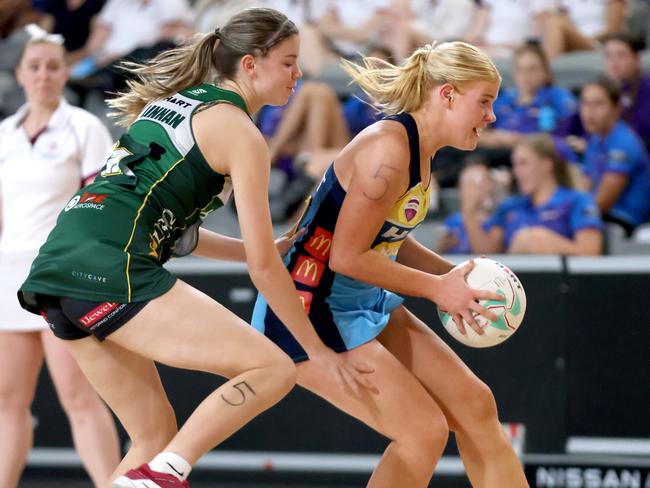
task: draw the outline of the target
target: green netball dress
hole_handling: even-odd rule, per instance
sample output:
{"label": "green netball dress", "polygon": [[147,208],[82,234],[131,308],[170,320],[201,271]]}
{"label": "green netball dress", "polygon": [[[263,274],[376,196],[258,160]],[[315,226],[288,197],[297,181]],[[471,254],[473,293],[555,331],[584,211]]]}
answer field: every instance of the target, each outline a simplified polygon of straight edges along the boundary
{"label": "green netball dress", "polygon": [[162,265],[173,255],[186,255],[195,248],[198,237],[198,228],[206,214],[224,204],[232,192],[231,179],[212,170],[198,148],[191,129],[191,117],[198,108],[207,104],[230,103],[247,112],[243,99],[233,92],[205,84],[184,90],[165,99],[148,104],[128,131],[117,141],[95,181],[78,192],[60,213],[57,223],[33,264],[29,276],[18,293],[22,306],[35,313],[35,294],[42,294],[92,301],[111,301],[125,303],[146,301],[161,295],[173,286],[175,279]]}

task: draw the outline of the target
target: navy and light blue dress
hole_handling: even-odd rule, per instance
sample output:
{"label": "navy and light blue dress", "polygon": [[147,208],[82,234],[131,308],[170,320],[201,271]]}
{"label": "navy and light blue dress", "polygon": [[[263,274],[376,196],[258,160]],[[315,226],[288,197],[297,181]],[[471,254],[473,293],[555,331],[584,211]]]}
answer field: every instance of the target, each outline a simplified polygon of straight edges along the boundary
{"label": "navy and light blue dress", "polygon": [[[332,271],[328,265],[332,239],[337,219],[346,194],[331,165],[313,195],[307,210],[297,226],[307,230],[286,255],[284,261],[294,281],[299,296],[321,340],[334,351],[341,352],[355,348],[376,338],[388,323],[390,313],[402,303],[403,299],[394,293],[359,281]],[[409,188],[395,203],[371,246],[375,250],[382,253],[388,259],[395,260],[402,243],[409,233],[423,221],[429,206],[430,185],[425,188],[420,175],[419,137],[415,121],[409,113],[386,117],[403,125],[408,135],[410,151]],[[307,360],[308,355],[270,308],[260,293],[253,314],[252,324],[280,347],[297,362]]]}

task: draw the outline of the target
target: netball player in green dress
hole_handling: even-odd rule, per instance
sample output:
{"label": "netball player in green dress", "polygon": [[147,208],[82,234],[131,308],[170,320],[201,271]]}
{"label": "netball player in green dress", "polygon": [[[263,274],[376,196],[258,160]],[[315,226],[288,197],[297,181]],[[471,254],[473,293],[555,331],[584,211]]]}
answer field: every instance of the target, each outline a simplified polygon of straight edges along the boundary
{"label": "netball player in green dress", "polygon": [[[46,317],[55,335],[64,340],[89,380],[119,418],[133,443],[115,474],[113,487],[187,487],[186,477],[198,458],[281,398],[295,385],[295,367],[289,358],[269,340],[243,324],[242,320],[207,296],[172,276],[162,265],[173,255],[195,254],[217,259],[246,260],[252,281],[316,363],[321,364],[333,380],[356,389],[364,380],[365,367],[351,363],[324,345],[309,322],[274,243],[267,197],[270,166],[268,148],[250,117],[262,104],[284,105],[301,73],[297,62],[299,39],[295,25],[280,13],[270,9],[248,9],[233,17],[221,30],[205,35],[190,45],[162,54],[144,66],[130,66],[136,76],[128,91],[111,102],[128,131],[118,140],[95,182],[78,192],[66,205],[18,294],[23,306]],[[200,403],[180,431],[153,361],[176,367],[205,371],[231,378]],[[244,243],[199,228],[204,215],[224,204],[233,191]],[[206,83],[216,71],[217,85]]]}

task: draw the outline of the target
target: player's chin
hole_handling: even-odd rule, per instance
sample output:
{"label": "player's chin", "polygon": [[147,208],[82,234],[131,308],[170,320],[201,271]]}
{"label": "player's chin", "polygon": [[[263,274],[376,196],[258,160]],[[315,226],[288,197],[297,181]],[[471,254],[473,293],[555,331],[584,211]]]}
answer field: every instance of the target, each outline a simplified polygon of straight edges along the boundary
{"label": "player's chin", "polygon": [[268,101],[267,105],[276,106],[282,106],[287,104],[289,100],[291,93],[290,91],[287,95],[286,91],[285,93],[275,93],[271,100]]}
{"label": "player's chin", "polygon": [[467,140],[463,141],[458,141],[457,143],[451,144],[449,145],[452,147],[456,149],[467,151],[471,151],[476,149],[478,142],[477,140]]}

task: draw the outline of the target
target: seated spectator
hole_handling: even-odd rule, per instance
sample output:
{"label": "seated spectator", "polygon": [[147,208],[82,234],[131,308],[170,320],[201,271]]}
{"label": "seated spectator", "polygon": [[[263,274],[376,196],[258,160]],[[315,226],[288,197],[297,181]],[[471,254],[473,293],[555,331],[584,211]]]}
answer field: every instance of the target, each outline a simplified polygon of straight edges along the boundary
{"label": "seated spectator", "polygon": [[570,91],[553,85],[553,76],[547,60],[541,48],[536,44],[526,44],[517,49],[514,56],[514,87],[501,90],[494,104],[494,111],[497,121],[488,129],[483,131],[478,145],[479,153],[490,166],[505,166],[510,164],[510,153],[515,144],[527,134],[542,132],[551,132],[573,114],[577,112],[577,100]]}
{"label": "seated spectator", "polygon": [[52,33],[61,34],[65,40],[64,47],[67,54],[69,64],[73,64],[84,56],[80,51],[87,41],[89,36],[92,23],[104,5],[105,0],[33,0],[32,5],[39,11],[50,16],[53,24],[51,29]]}
{"label": "seated spectator", "polygon": [[514,56],[514,87],[501,90],[494,104],[496,121],[489,130],[483,133],[479,143],[483,147],[501,147],[512,148],[524,135],[539,132],[551,132],[562,121],[577,111],[577,100],[570,91],[553,85],[553,75],[547,60],[541,48],[535,44],[527,44],[517,49]]}
{"label": "seated spectator", "polygon": [[624,27],[627,0],[600,0],[580,1],[559,0],[559,10],[546,18],[544,25],[544,49],[549,59],[553,60],[559,55],[566,52],[596,49],[603,38],[608,34],[622,31]]}
{"label": "seated spectator", "polygon": [[199,0],[194,2],[195,28],[197,32],[204,33],[211,32],[217,27],[222,27],[235,14],[246,8],[266,6],[264,0]]}
{"label": "seated spectator", "polygon": [[333,90],[325,83],[310,81],[306,81],[301,83],[288,104],[284,106],[279,117],[275,116],[276,123],[274,128],[268,119],[272,109],[261,116],[260,121],[264,129],[263,133],[270,136],[269,145],[272,163],[276,162],[280,157],[294,157],[302,151],[312,151],[322,148],[339,148],[345,145],[350,139],[347,125],[343,117],[341,105]]}
{"label": "seated spectator", "polygon": [[604,76],[583,86],[580,102],[580,112],[582,123],[589,136],[583,160],[583,170],[586,177],[586,183],[606,221],[614,222],[623,227],[628,235],[640,224],[646,222],[650,217],[650,160],[647,150],[637,134],[621,119],[620,91],[615,83]]}
{"label": "seated spectator", "polygon": [[[299,82],[295,92],[284,107],[265,107],[261,110],[258,122],[261,132],[268,138],[272,164],[285,171],[291,180],[282,195],[281,200],[272,202],[271,207],[273,216],[276,220],[290,217],[316,183],[320,180],[340,149],[353,137],[366,127],[376,121],[380,116],[376,108],[369,104],[367,97],[361,90],[349,97],[341,104],[333,89],[325,83],[314,81]],[[382,60],[393,62],[388,48],[380,45],[371,45],[368,50],[368,56]]]}
{"label": "seated spectator", "polygon": [[409,0],[412,16],[409,27],[409,32],[412,47],[431,43],[435,41],[440,42],[462,40],[469,27],[477,7],[475,0]]}
{"label": "seated spectator", "polygon": [[[494,211],[497,205],[509,192],[511,184],[511,176],[509,171],[505,169],[490,169],[486,165],[479,163],[466,166],[461,173],[459,181],[459,191],[461,195],[467,192],[469,187],[473,191],[477,191],[481,193],[480,203],[476,211],[478,220],[483,223]],[[464,224],[462,212],[456,212],[444,218],[444,231],[435,247],[435,251],[439,253],[458,254],[471,254],[472,251]]]}
{"label": "seated spectator", "polygon": [[483,221],[481,209],[484,192],[480,191],[482,182],[468,182],[461,196],[461,205],[465,230],[472,253],[503,253],[582,255],[596,255],[602,252],[603,239],[602,234],[603,223],[592,195],[571,188],[567,164],[559,155],[550,136],[543,134],[538,134],[523,139],[515,146],[512,157],[513,174],[520,194],[503,200],[492,215]]}
{"label": "seated spectator", "polygon": [[365,52],[368,45],[374,42],[389,46],[392,56],[400,59],[409,53],[404,41],[406,38],[402,28],[406,19],[410,18],[410,10],[405,11],[394,6],[393,2],[398,0],[331,0],[327,2],[311,2],[310,21],[301,27],[301,66],[308,77],[321,78],[326,70],[335,70],[339,77],[349,80],[340,68],[338,62],[339,57],[353,58]]}
{"label": "seated spectator", "polygon": [[498,58],[510,58],[517,48],[528,41],[541,39],[546,17],[554,11],[554,0],[536,0],[530,1],[508,0],[478,0],[479,6],[469,24],[469,28],[464,36],[465,40],[480,47],[493,57]]}
{"label": "seated spectator", "polygon": [[71,80],[78,80],[81,85],[89,89],[97,88],[106,91],[115,91],[121,88],[120,83],[123,77],[120,71],[110,68],[116,63],[127,57],[135,61],[143,61],[163,50],[174,46],[185,39],[194,32],[192,25],[192,10],[187,0],[107,0],[91,28],[91,33],[85,45],[75,53],[75,57],[83,58],[72,67]]}
{"label": "seated spectator", "polygon": [[35,10],[29,0],[0,0],[0,50],[1,54],[0,59],[0,119],[16,111],[25,101],[23,91],[17,83],[14,71],[28,38],[23,28],[30,23],[35,23],[48,31],[51,24],[49,17]]}
{"label": "seated spectator", "polygon": [[643,48],[643,43],[623,33],[607,35],[603,42],[605,58],[605,72],[610,78],[620,84],[622,113],[620,117],[633,128],[650,149],[650,75],[643,76],[641,72],[640,52]]}

